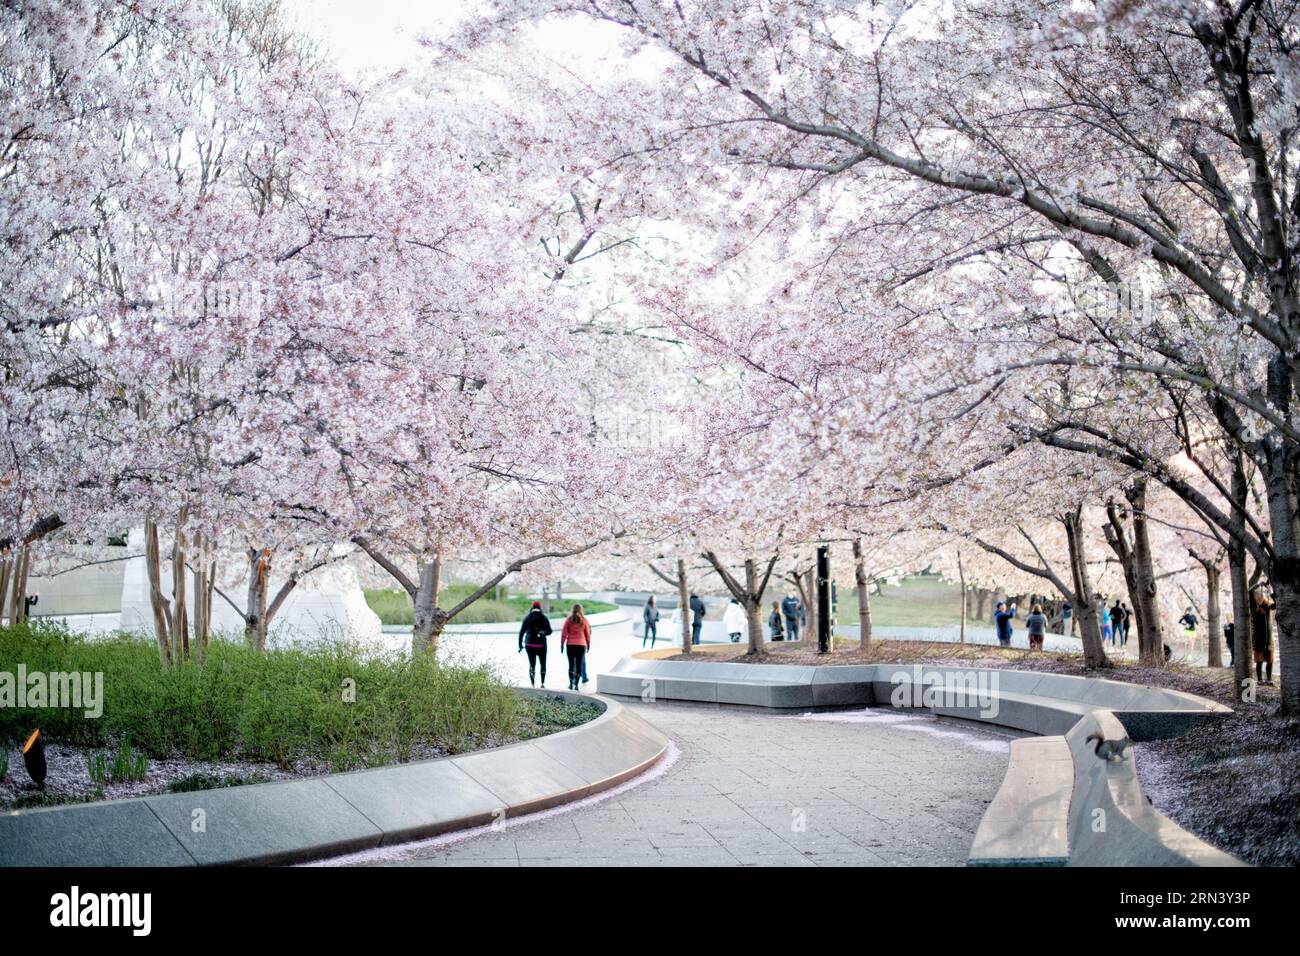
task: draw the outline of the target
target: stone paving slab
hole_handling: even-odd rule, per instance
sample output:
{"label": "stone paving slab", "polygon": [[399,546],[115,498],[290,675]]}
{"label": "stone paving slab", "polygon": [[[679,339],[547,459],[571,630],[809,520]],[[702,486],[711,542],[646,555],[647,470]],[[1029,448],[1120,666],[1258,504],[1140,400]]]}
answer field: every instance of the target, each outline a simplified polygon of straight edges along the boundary
{"label": "stone paving slab", "polygon": [[0,866],[77,867],[94,860],[95,865],[121,867],[148,866],[193,866],[195,861],[143,801],[130,800],[0,814]]}

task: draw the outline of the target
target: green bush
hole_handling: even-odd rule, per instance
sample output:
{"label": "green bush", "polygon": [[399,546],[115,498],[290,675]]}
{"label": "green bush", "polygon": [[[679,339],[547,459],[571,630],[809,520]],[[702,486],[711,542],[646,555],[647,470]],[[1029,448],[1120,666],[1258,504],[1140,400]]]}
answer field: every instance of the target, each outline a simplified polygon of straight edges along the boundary
{"label": "green bush", "polygon": [[[453,619],[453,624],[472,624],[520,622],[530,608],[534,598],[530,596],[513,596],[500,600],[485,597],[471,605]],[[385,625],[409,626],[413,624],[414,613],[410,596],[402,589],[368,589],[363,592],[367,603]],[[476,589],[476,585],[447,585],[440,592],[440,603],[445,610],[453,607]],[[587,614],[592,614],[615,610],[617,606],[606,602],[580,600]],[[559,602],[552,602],[552,617],[559,620],[574,602],[566,598]]]}
{"label": "green bush", "polygon": [[124,740],[119,746],[113,756],[111,763],[103,751],[96,751],[87,756],[87,771],[92,781],[101,789],[111,783],[143,781],[147,776],[148,762],[146,755],[133,751],[129,741]]}
{"label": "green bush", "polygon": [[[153,640],[128,635],[92,640],[39,624],[0,630],[0,670],[15,673],[20,662],[28,671],[103,672],[103,715],[95,720],[72,708],[0,708],[0,743],[23,740],[37,726],[48,740],[92,748],[120,747],[126,741],[145,758],[270,761],[286,768],[303,757],[323,760],[335,771],[408,759],[421,747],[457,752],[516,734],[527,711],[523,702],[486,667],[443,665],[428,657],[366,656],[355,646],[341,643],[255,652],[239,640],[214,639],[205,664],[186,663],[172,669],[163,669]],[[355,701],[347,701],[346,687],[355,686]]]}

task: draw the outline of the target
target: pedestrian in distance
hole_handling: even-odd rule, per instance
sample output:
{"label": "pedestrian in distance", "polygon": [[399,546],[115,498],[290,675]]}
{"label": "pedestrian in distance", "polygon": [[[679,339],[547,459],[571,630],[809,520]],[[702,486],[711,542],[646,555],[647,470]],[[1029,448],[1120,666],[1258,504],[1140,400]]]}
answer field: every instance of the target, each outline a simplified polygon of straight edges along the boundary
{"label": "pedestrian in distance", "polygon": [[649,640],[649,646],[653,649],[657,634],[657,625],[660,615],[654,595],[650,595],[643,609],[643,649],[646,645],[646,641]]}
{"label": "pedestrian in distance", "polygon": [[1101,634],[1103,642],[1114,644],[1115,639],[1112,622],[1109,611],[1105,606],[1103,601],[1100,611],[1101,619]]}
{"label": "pedestrian in distance", "polygon": [[570,613],[566,618],[561,633],[561,650],[567,654],[568,664],[569,690],[578,691],[584,670],[584,662],[585,656],[591,645],[591,629],[580,604],[574,604]]}
{"label": "pedestrian in distance", "polygon": [[696,594],[690,594],[689,605],[691,613],[692,644],[698,646],[701,642],[701,632],[705,615],[707,611],[702,599]]}
{"label": "pedestrian in distance", "polygon": [[1258,586],[1250,593],[1251,619],[1251,636],[1257,683],[1269,686],[1273,685],[1272,676],[1274,657],[1272,634],[1272,616],[1275,605],[1264,586]]}
{"label": "pedestrian in distance", "polygon": [[1120,647],[1126,646],[1127,641],[1134,619],[1134,611],[1128,608],[1126,604],[1120,605],[1124,615],[1123,622],[1123,629],[1120,636]]}
{"label": "pedestrian in distance", "polygon": [[1124,641],[1124,629],[1126,624],[1125,613],[1118,598],[1110,610],[1110,614],[1112,625],[1113,644],[1117,642],[1122,646]]}
{"label": "pedestrian in distance", "polygon": [[802,605],[798,598],[790,591],[781,602],[781,608],[784,619],[786,639],[790,641],[795,641],[799,640],[800,622],[802,611]]}
{"label": "pedestrian in distance", "polygon": [[738,602],[733,598],[729,602],[724,610],[723,618],[724,630],[728,635],[732,643],[739,643],[746,625],[745,615]]}
{"label": "pedestrian in distance", "polygon": [[996,605],[994,617],[995,629],[1000,646],[1010,646],[1013,632],[1012,622],[1016,615],[1016,606],[1013,602],[1008,608],[1006,602],[999,601]]}
{"label": "pedestrian in distance", "polygon": [[1224,639],[1230,656],[1230,661],[1229,666],[1235,666],[1235,626],[1233,621],[1229,620],[1223,626]]}
{"label": "pedestrian in distance", "polygon": [[779,603],[774,601],[772,604],[772,609],[768,622],[771,642],[780,642],[784,640],[784,635],[782,622],[783,618]]}
{"label": "pedestrian in distance", "polygon": [[530,686],[535,686],[535,673],[540,664],[540,674],[541,686],[545,688],[547,653],[547,638],[552,632],[552,627],[548,617],[541,609],[541,601],[533,601],[530,610],[523,620],[519,634],[519,651],[527,651]]}
{"label": "pedestrian in distance", "polygon": [[1041,604],[1035,603],[1026,619],[1026,625],[1030,650],[1042,651],[1048,622],[1042,608]]}

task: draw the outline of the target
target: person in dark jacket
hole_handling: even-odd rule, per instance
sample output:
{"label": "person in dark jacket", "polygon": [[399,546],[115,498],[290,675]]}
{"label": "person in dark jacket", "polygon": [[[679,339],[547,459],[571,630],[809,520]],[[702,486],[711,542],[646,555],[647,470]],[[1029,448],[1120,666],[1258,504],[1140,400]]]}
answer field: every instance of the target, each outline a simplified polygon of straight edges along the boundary
{"label": "person in dark jacket", "polygon": [[784,640],[784,635],[782,621],[783,617],[779,603],[774,601],[772,604],[772,610],[768,622],[770,634],[770,640],[776,642]]}
{"label": "person in dark jacket", "polygon": [[695,594],[690,594],[689,605],[692,616],[692,645],[699,645],[703,622],[706,612],[706,608],[701,598]]}
{"label": "person in dark jacket", "polygon": [[1115,603],[1110,610],[1112,625],[1113,642],[1123,646],[1126,640],[1125,632],[1127,623],[1127,616],[1119,599]]}
{"label": "person in dark jacket", "polygon": [[785,626],[785,632],[789,641],[798,641],[799,637],[801,616],[803,611],[801,601],[792,593],[788,593],[781,603],[781,607]]}
{"label": "person in dark jacket", "polygon": [[530,610],[522,622],[519,634],[519,651],[528,651],[530,685],[535,685],[535,671],[540,662],[541,687],[545,687],[546,673],[547,645],[546,639],[552,632],[552,627],[548,618],[541,609],[540,601],[534,601]]}
{"label": "person in dark jacket", "polygon": [[1229,620],[1223,627],[1224,638],[1230,657],[1230,666],[1235,666],[1235,626],[1233,621]]}
{"label": "person in dark jacket", "polygon": [[1264,587],[1257,587],[1250,594],[1251,618],[1251,636],[1257,683],[1271,686],[1274,657],[1272,634],[1272,616],[1275,605]]}
{"label": "person in dark jacket", "polygon": [[1016,607],[1014,603],[1008,608],[1005,602],[998,601],[996,607],[994,617],[996,633],[1000,646],[1010,646],[1012,635],[1012,621],[1016,615]]}
{"label": "person in dark jacket", "polygon": [[654,596],[650,595],[643,609],[643,649],[646,645],[646,641],[648,638],[652,649],[657,636],[657,625],[660,615]]}

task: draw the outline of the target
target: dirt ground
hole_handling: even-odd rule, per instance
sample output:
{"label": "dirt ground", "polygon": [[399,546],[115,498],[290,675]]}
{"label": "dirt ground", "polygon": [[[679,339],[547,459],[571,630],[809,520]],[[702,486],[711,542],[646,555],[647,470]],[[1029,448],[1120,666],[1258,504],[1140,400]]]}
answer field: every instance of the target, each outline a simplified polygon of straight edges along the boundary
{"label": "dirt ground", "polygon": [[874,642],[865,654],[855,644],[842,644],[828,655],[818,655],[816,647],[799,644],[777,648],[762,657],[751,657],[742,649],[670,658],[750,663],[755,665],[794,664],[829,666],[880,663],[921,663],[1008,668],[1111,679],[1193,693],[1230,706],[1234,713],[1220,721],[1207,722],[1178,738],[1139,744],[1136,759],[1143,787],[1155,807],[1195,835],[1253,865],[1300,866],[1300,718],[1279,717],[1277,687],[1259,687],[1257,702],[1246,704],[1232,700],[1232,671],[1179,664],[1156,668],[1120,661],[1100,670],[1088,670],[1078,654],[1033,653],[1020,649],[944,643],[881,640]]}

